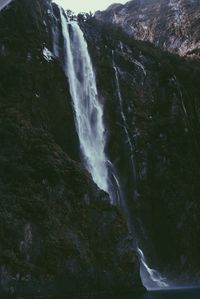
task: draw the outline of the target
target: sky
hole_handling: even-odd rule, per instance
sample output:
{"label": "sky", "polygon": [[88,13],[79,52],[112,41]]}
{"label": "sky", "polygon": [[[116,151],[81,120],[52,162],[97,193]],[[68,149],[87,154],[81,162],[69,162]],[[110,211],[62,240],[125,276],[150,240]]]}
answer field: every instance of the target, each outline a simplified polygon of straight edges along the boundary
{"label": "sky", "polygon": [[75,13],[82,12],[90,12],[88,11],[94,12],[98,10],[103,10],[113,3],[125,3],[129,1],[127,0],[54,0],[54,2],[55,2],[61,6],[66,9],[69,9],[75,12]]}

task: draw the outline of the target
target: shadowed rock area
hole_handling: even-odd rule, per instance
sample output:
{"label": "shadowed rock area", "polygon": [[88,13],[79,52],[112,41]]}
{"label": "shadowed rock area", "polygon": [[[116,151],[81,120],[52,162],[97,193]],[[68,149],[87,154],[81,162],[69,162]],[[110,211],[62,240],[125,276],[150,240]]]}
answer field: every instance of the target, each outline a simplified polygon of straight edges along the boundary
{"label": "shadowed rock area", "polygon": [[52,9],[50,1],[15,0],[9,8],[0,12],[0,138],[1,142],[0,153],[0,262],[0,292],[23,296],[33,295],[48,296],[57,296],[65,294],[76,294],[105,292],[106,293],[134,291],[143,290],[139,274],[138,258],[133,249],[133,239],[128,233],[127,226],[119,209],[110,205],[108,195],[97,188],[90,176],[79,162],[79,151],[67,81],[63,72],[61,65],[50,52],[52,43],[51,36]]}
{"label": "shadowed rock area", "polygon": [[[98,86],[105,109],[105,120],[107,124],[108,144],[107,149],[108,155],[118,171],[129,214],[129,218],[136,231],[139,244],[143,250],[148,262],[151,267],[155,267],[169,279],[169,283],[190,285],[198,282],[200,265],[199,250],[200,227],[199,222],[200,204],[199,206],[200,162],[199,150],[200,142],[200,92],[199,87],[200,65],[199,60],[186,59],[162,51],[148,43],[134,40],[119,27],[97,21],[94,17],[82,24],[96,71]],[[116,74],[117,69],[121,101],[117,89]]]}

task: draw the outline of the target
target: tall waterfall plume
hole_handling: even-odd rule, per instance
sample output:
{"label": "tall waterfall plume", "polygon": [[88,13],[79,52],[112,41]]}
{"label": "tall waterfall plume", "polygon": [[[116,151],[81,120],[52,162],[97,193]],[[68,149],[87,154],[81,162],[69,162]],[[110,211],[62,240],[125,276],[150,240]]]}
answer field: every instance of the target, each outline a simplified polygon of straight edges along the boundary
{"label": "tall waterfall plume", "polygon": [[[63,57],[63,65],[66,76],[68,78],[71,96],[72,97],[76,128],[79,140],[82,160],[86,168],[92,176],[95,183],[103,190],[109,193],[112,203],[118,203],[121,201],[122,207],[128,214],[125,202],[122,200],[123,196],[118,177],[114,167],[107,157],[105,152],[106,140],[105,128],[103,120],[103,106],[99,100],[95,75],[85,39],[83,34],[77,22],[72,21],[68,22],[67,16],[62,8],[60,8],[60,17],[62,30],[64,54]],[[144,285],[148,288],[160,288],[167,287],[167,284],[158,272],[148,267],[143,251],[138,246],[137,251],[140,258],[141,270],[141,274]],[[119,79],[119,71],[114,62],[113,57],[113,66],[115,73],[117,96],[118,96],[123,124],[128,144],[130,148],[132,169],[135,177],[135,169],[133,153],[133,148],[127,127],[127,123],[123,109],[123,99],[121,93]],[[58,50],[54,44],[55,53],[53,54],[58,55]],[[54,34],[57,34],[55,29]]]}
{"label": "tall waterfall plume", "polygon": [[64,44],[65,55],[64,56],[64,69],[69,81],[71,97],[72,97],[75,116],[76,129],[79,138],[80,148],[83,163],[92,176],[94,181],[98,186],[101,189],[109,193],[109,194],[113,203],[115,201],[113,192],[112,191],[112,187],[109,183],[110,180],[108,172],[108,168],[110,168],[110,162],[106,156],[105,151],[106,140],[105,135],[105,129],[103,121],[103,107],[99,100],[96,83],[96,80],[92,64],[84,36],[77,22],[67,22],[66,16],[64,11],[60,8],[61,21]]}

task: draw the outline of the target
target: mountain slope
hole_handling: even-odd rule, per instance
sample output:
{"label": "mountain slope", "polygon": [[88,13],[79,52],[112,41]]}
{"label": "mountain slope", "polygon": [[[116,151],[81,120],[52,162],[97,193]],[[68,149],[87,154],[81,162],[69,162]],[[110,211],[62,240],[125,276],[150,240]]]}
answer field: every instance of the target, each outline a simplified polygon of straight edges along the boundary
{"label": "mountain slope", "polygon": [[123,5],[113,5],[106,10],[101,12],[96,12],[95,17],[99,20],[121,26],[126,32],[135,38],[141,40],[149,41],[162,48],[181,55],[192,54],[198,54],[200,50],[200,0],[132,0]]}

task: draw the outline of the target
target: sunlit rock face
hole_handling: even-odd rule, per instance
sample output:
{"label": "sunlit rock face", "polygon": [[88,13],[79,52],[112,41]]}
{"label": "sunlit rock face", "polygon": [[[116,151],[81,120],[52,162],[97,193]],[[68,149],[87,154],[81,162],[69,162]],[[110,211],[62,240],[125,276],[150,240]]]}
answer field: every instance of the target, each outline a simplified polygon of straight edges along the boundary
{"label": "sunlit rock face", "polygon": [[142,40],[149,41],[162,48],[181,55],[199,55],[200,47],[200,23],[199,19],[200,13],[200,0],[133,0],[124,5],[112,5],[107,10],[100,12],[100,11],[95,14],[96,18],[105,22],[108,22],[119,25],[130,35],[137,39]]}
{"label": "sunlit rock face", "polygon": [[199,87],[200,65],[198,61],[189,60],[163,51],[148,43],[135,40],[118,27],[92,19],[82,24],[89,47],[96,74],[98,89],[104,104],[105,121],[107,125],[107,152],[108,156],[117,169],[128,209],[130,221],[136,230],[137,237],[147,259],[149,266],[154,267],[167,276],[172,283],[179,277],[179,283],[192,283],[198,278],[200,265],[199,252],[200,248],[197,240],[200,235],[199,213],[200,209],[199,201],[200,167],[199,145],[200,139],[199,131],[200,92]]}

